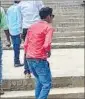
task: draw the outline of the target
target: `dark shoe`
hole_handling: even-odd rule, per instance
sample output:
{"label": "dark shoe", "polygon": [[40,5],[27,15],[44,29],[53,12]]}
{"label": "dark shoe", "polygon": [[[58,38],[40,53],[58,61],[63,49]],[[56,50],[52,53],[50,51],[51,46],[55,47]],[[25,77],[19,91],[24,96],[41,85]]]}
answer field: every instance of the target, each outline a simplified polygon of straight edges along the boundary
{"label": "dark shoe", "polygon": [[18,63],[20,64],[14,64],[14,67],[21,67],[25,64]]}
{"label": "dark shoe", "polygon": [[1,87],[0,89],[0,95],[3,95],[4,93],[3,89]]}

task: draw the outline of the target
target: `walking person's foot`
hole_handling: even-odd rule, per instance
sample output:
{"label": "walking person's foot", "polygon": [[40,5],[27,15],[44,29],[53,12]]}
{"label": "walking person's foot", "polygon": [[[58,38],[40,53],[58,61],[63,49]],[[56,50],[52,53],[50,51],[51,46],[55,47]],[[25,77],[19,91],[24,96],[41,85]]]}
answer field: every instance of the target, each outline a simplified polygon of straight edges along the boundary
{"label": "walking person's foot", "polygon": [[1,84],[0,86],[0,95],[3,95],[4,93],[4,92]]}
{"label": "walking person's foot", "polygon": [[14,64],[14,67],[21,67],[25,64],[17,63],[19,64]]}

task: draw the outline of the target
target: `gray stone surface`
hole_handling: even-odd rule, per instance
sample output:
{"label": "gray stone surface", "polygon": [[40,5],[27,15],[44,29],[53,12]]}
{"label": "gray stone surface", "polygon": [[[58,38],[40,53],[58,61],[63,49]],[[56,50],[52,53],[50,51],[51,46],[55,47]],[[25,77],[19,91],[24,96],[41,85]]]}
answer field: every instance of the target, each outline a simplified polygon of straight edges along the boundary
{"label": "gray stone surface", "polygon": [[[23,90],[24,91],[29,90],[33,90],[35,88],[34,79],[33,78],[31,79],[7,79],[3,81],[3,89],[6,91],[22,91]],[[60,88],[67,87],[71,88],[76,87],[84,87],[84,77],[82,76],[76,76],[78,77],[71,76],[73,77],[70,76],[68,77],[53,77],[52,80],[52,88],[58,88],[62,87]]]}
{"label": "gray stone surface", "polygon": [[[53,8],[55,16],[54,20],[53,25],[55,29],[55,33],[53,39],[53,41],[51,42],[56,43],[53,46],[53,48],[69,48],[69,47],[72,48],[82,48],[82,47],[84,48],[85,47],[83,43],[84,43],[84,6],[82,6],[83,2],[83,0],[43,0],[43,1],[47,7],[48,6],[49,6]],[[10,6],[12,3],[12,1],[11,0],[1,0],[1,5],[5,8],[7,9],[9,5]],[[4,35],[2,32],[2,36],[3,46],[5,46],[4,43],[5,45],[5,40],[6,40]],[[66,45],[66,43],[68,43],[70,42],[72,44]],[[58,43],[59,43],[61,44],[58,45]],[[59,46],[57,47],[56,45],[57,45]],[[5,47],[4,47],[5,49],[7,48]],[[74,42],[75,44],[72,43]],[[81,43],[78,43],[79,42]]]}
{"label": "gray stone surface", "polygon": [[[84,50],[83,48],[81,49],[56,49],[52,50],[52,55],[48,60],[50,61],[50,65],[52,72],[53,77],[58,77],[73,76],[84,76]],[[13,65],[13,50],[4,50],[3,53],[3,79],[22,79],[24,78],[24,74],[23,73],[24,69],[23,67],[15,68]],[[24,53],[22,49],[21,52],[20,58],[22,63],[23,63],[23,59]]]}
{"label": "gray stone surface", "polygon": [[[63,88],[51,89],[49,96],[49,98],[47,99],[85,99],[84,96],[84,88],[83,87],[79,88],[78,87],[76,88]],[[35,99],[34,96],[34,91],[14,91],[10,92],[5,92],[5,94],[1,96],[1,99]]]}
{"label": "gray stone surface", "polygon": [[[52,72],[53,80],[53,86],[54,88],[63,87],[77,87],[81,86],[80,87],[84,86],[84,76],[83,78],[84,74],[84,50],[83,48],[81,49],[58,49],[52,50],[52,56],[48,59],[50,63],[50,67]],[[32,80],[28,79],[25,79],[25,77],[23,73],[24,72],[24,68],[22,67],[15,68],[13,65],[13,50],[4,50],[3,53],[3,77],[4,81],[3,86],[5,90],[30,90],[34,89],[34,85],[33,78],[34,78],[32,75]],[[21,54],[20,59],[21,57],[21,62],[23,62],[23,50],[21,50]]]}

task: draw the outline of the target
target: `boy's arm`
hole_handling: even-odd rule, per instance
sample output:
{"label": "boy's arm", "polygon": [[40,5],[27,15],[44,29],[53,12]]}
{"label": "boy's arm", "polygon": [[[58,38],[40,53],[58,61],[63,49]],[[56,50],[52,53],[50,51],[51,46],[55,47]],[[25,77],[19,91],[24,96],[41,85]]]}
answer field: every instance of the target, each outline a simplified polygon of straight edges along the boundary
{"label": "boy's arm", "polygon": [[47,53],[50,58],[51,52],[50,51],[51,47],[52,37],[54,30],[53,28],[49,28],[47,31],[44,44],[43,47]]}

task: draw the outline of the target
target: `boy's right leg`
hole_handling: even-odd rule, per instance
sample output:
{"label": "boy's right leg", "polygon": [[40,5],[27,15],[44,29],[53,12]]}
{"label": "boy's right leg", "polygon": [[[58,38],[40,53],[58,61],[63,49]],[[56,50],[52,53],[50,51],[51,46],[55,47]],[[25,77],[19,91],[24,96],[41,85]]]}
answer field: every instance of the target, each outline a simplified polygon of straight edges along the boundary
{"label": "boy's right leg", "polygon": [[[47,60],[43,61],[43,60],[38,63],[36,68],[35,69],[36,72],[38,76],[40,82],[42,86],[42,88],[39,95],[38,99],[47,99],[48,95],[52,85],[52,78],[50,70],[48,61]],[[38,85],[38,87],[39,87],[39,86]]]}
{"label": "boy's right leg", "polygon": [[38,99],[40,95],[40,93],[42,89],[42,85],[39,80],[38,77],[36,77],[35,82],[36,82],[35,87],[35,95],[36,99]]}

